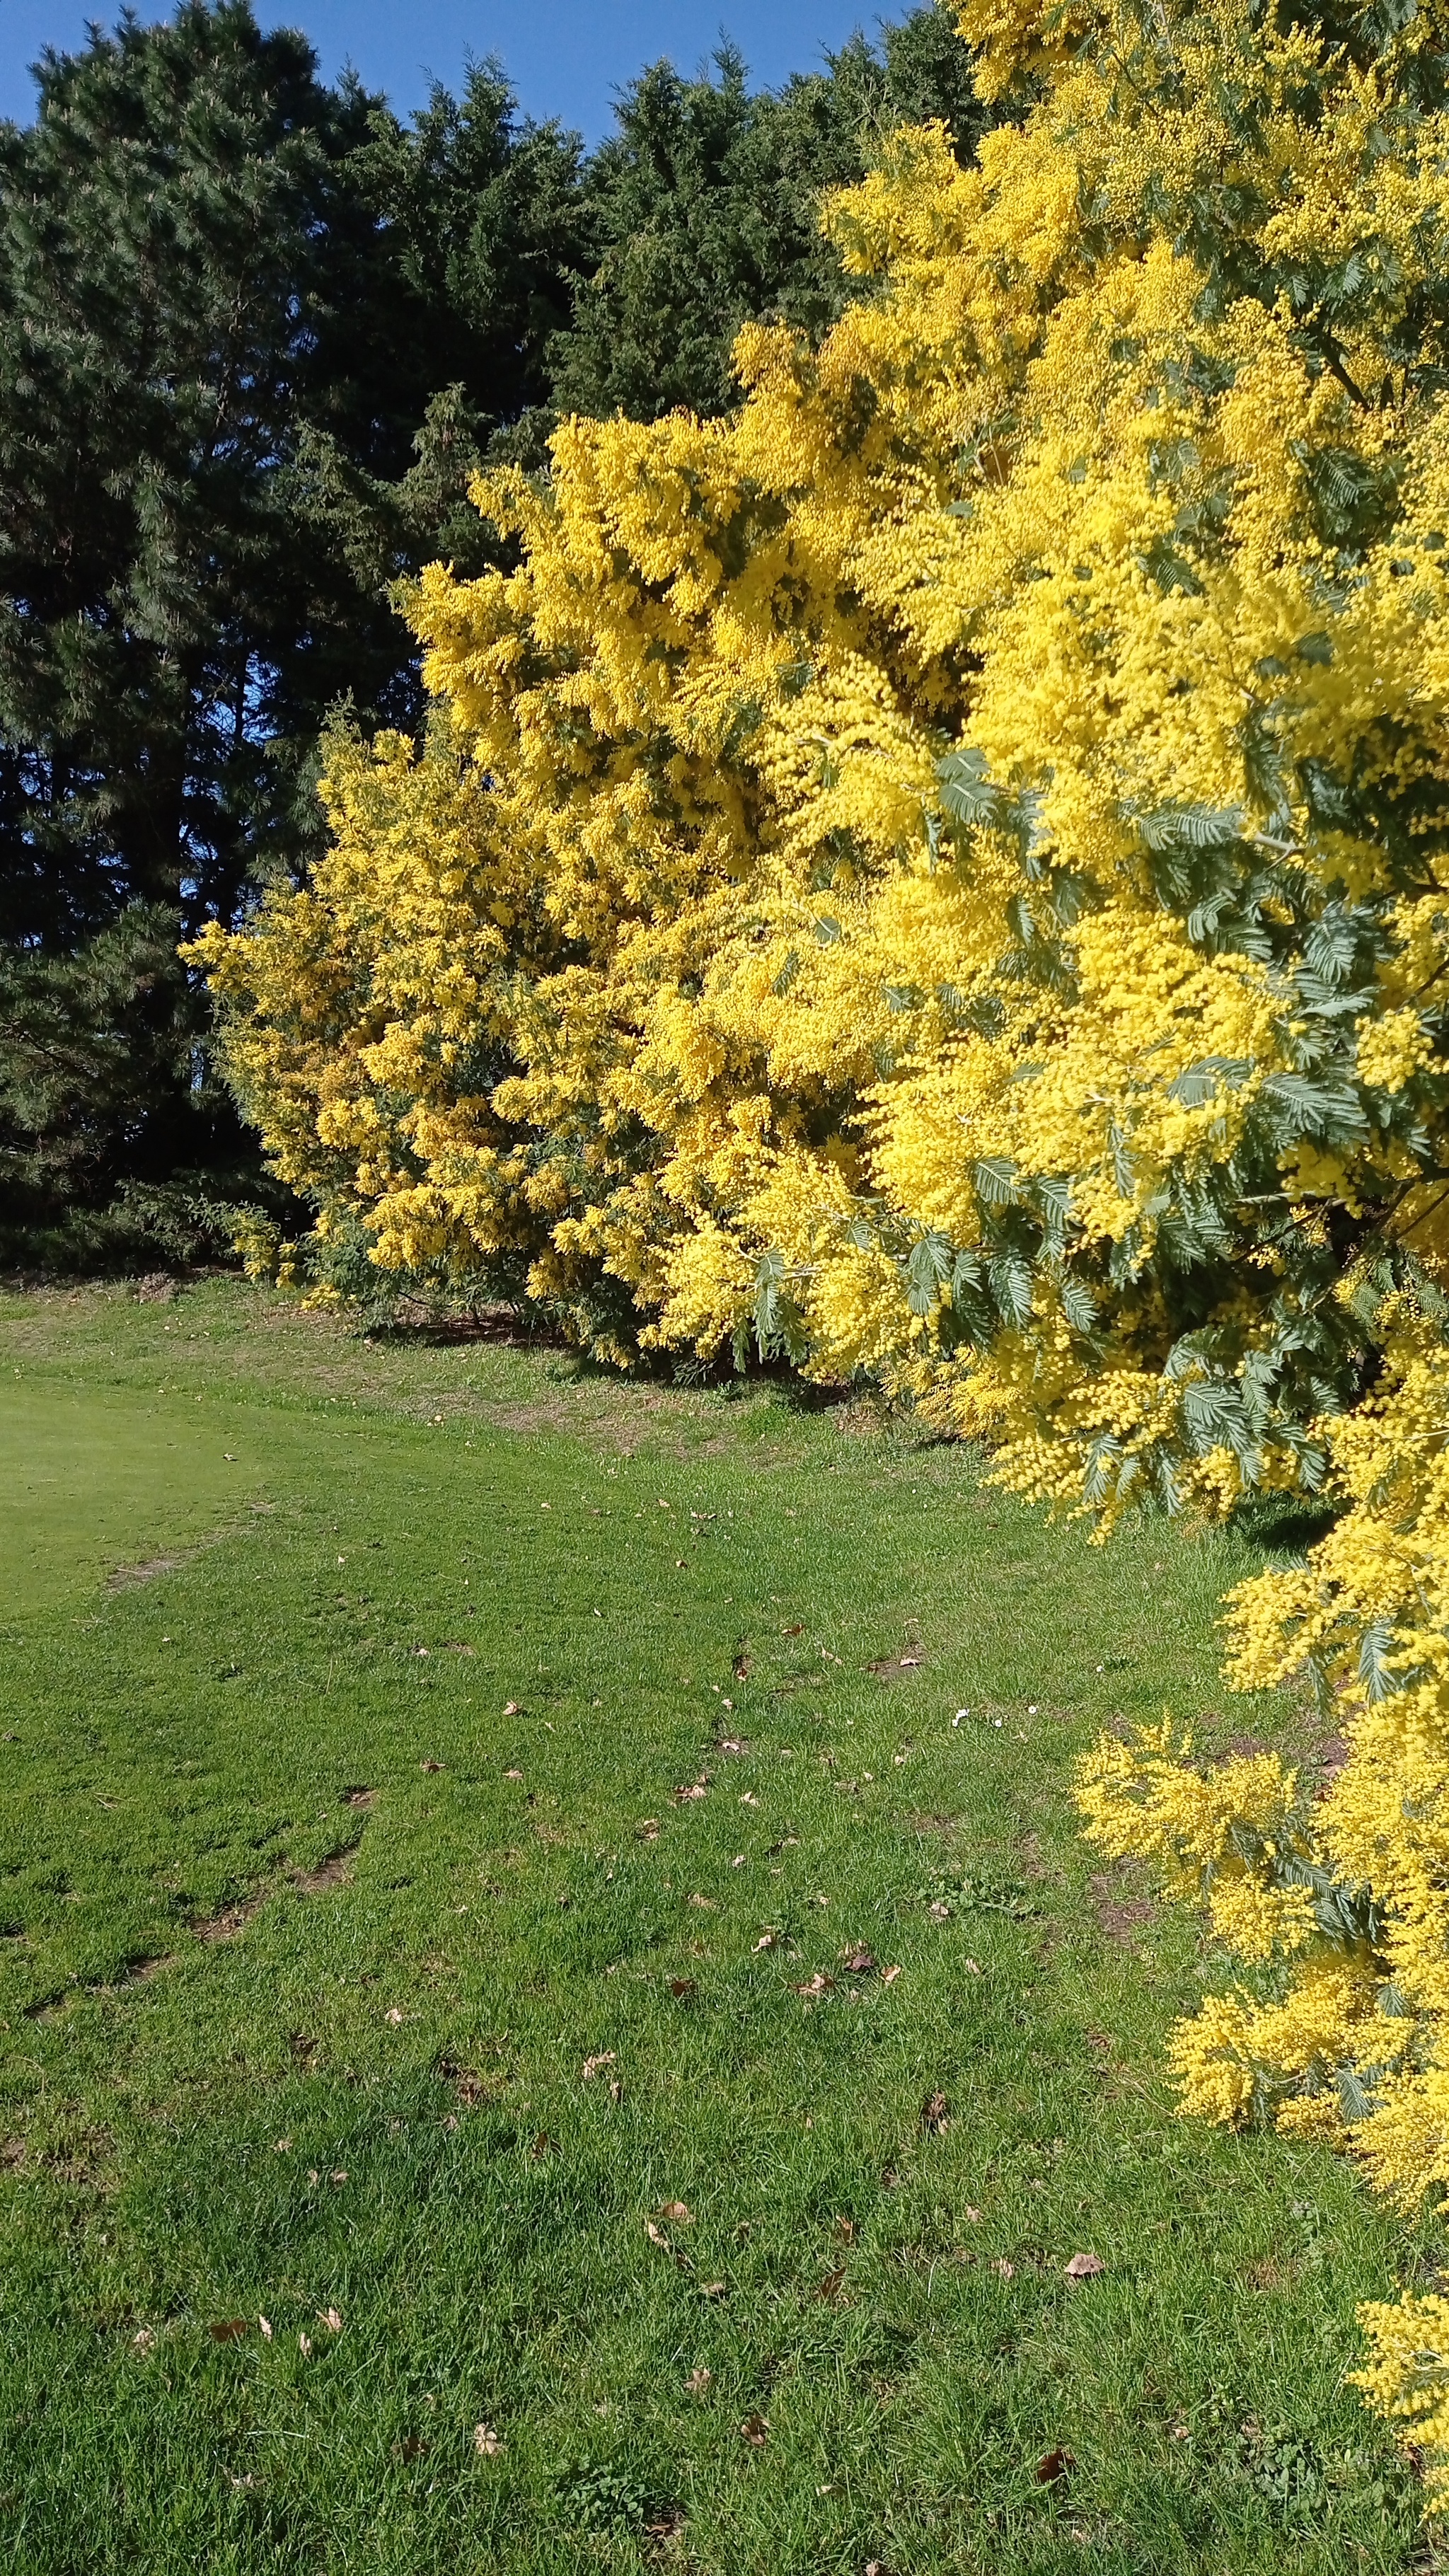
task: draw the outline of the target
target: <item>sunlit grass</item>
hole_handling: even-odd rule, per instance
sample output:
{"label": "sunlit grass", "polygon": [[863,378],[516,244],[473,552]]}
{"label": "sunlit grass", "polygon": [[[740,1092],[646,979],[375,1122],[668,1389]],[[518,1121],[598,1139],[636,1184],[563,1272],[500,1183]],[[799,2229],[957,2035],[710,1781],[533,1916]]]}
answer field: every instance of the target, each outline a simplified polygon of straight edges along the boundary
{"label": "sunlit grass", "polygon": [[[1166,2020],[1199,1989],[1192,1928],[1159,1917],[1138,1885],[1095,1880],[1067,1796],[1072,1754],[1115,1714],[1206,1713],[1208,1735],[1306,1733],[1301,1711],[1220,1702],[1211,1614],[1246,1550],[1148,1529],[1102,1553],[981,1487],[969,1458],[783,1398],[611,1387],[552,1355],[491,1346],[368,1348],[224,1282],[155,1309],[104,1294],[1,1306],[0,1947],[6,2267],[0,2533],[8,2565],[29,2571],[556,2571],[653,2562],[705,2576],[924,2576],[924,2571],[1389,2570],[1414,2563],[1416,2493],[1350,2390],[1356,2301],[1387,2291],[1410,2251],[1333,2158],[1176,2123],[1158,2070]],[[1105,2269],[1076,2286],[1064,2266],[1085,2250]]]}

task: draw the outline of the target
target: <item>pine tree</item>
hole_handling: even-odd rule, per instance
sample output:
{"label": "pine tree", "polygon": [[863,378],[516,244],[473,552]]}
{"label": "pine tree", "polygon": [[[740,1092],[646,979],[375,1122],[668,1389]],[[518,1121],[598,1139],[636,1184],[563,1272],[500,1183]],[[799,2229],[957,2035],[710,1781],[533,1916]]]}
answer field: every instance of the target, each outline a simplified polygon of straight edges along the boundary
{"label": "pine tree", "polygon": [[185,0],[170,24],[145,30],[129,19],[76,55],[44,58],[36,122],[0,134],[0,1258],[91,1258],[185,1238],[198,1174],[246,1152],[231,1112],[204,1070],[202,1006],[174,955],[177,936],[237,915],[259,870],[295,873],[317,842],[316,740],[329,706],[346,697],[364,724],[411,719],[417,704],[416,659],[391,606],[390,583],[438,551],[487,436],[543,392],[542,350],[565,311],[577,140],[516,125],[507,90],[492,72],[475,73],[461,105],[439,98],[409,132],[354,83],[326,88],[301,37],[261,33],[246,0]]}
{"label": "pine tree", "polygon": [[713,74],[684,79],[667,61],[652,66],[625,93],[616,109],[616,130],[593,156],[585,176],[586,201],[594,229],[595,266],[579,283],[574,318],[552,352],[552,412],[653,419],[681,405],[706,416],[725,413],[740,397],[730,355],[741,323],[773,313],[817,337],[843,310],[851,282],[819,219],[822,194],[861,177],[874,140],[905,121],[944,120],[966,160],[986,120],[971,81],[971,59],[944,10],[928,5],[884,30],[878,50],[858,34],[818,73],[793,77],[777,92],[751,91],[740,52],[726,45],[715,56]]}

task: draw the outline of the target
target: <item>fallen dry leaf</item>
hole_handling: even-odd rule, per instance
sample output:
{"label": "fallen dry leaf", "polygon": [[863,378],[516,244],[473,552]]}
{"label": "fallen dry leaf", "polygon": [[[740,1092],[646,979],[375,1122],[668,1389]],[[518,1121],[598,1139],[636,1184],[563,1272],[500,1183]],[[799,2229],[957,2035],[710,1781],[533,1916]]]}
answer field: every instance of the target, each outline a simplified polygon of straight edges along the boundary
{"label": "fallen dry leaf", "polygon": [[1102,2258],[1093,2252],[1080,2252],[1073,2255],[1064,2267],[1066,2277],[1074,2281],[1079,2281],[1102,2274],[1106,2267]]}
{"label": "fallen dry leaf", "polygon": [[616,2052],[606,2051],[585,2059],[582,2070],[582,2081],[592,2081],[604,2069],[616,2063]]}
{"label": "fallen dry leaf", "polygon": [[521,1782],[524,1776],[521,1770],[517,1768],[510,1768],[504,1775],[507,1780],[514,1782]]}
{"label": "fallen dry leaf", "polygon": [[686,1803],[702,1799],[707,1796],[710,1783],[707,1776],[702,1775],[695,1782],[677,1786],[672,1793],[674,1803]]}
{"label": "fallen dry leaf", "polygon": [[967,2206],[964,2211],[964,2216],[969,2222],[976,2223],[980,2222],[982,2214],[979,2208]]}
{"label": "fallen dry leaf", "polygon": [[389,2009],[384,2018],[389,2025],[398,2026],[402,2024],[405,2017],[402,2009],[396,2006]]}
{"label": "fallen dry leaf", "polygon": [[688,2392],[696,2397],[702,2396],[712,2383],[712,2371],[706,2366],[699,2366],[690,2373],[687,2383]]}
{"label": "fallen dry leaf", "polygon": [[693,2224],[693,2215],[686,2203],[677,2199],[666,2203],[661,2207],[660,2215],[676,2224],[687,2225]]}
{"label": "fallen dry leaf", "polygon": [[1005,2258],[997,2258],[993,2267],[998,2276],[1004,2280],[1009,2280],[1015,2277],[1015,2265],[1009,2260]]}
{"label": "fallen dry leaf", "polygon": [[703,2285],[701,2295],[707,2299],[713,2300],[724,2297],[727,2293],[727,2284],[723,2281],[716,2281],[711,2283]]}
{"label": "fallen dry leaf", "polygon": [[902,1967],[897,1964],[889,1967],[883,1972],[882,1983],[888,1986],[894,1983],[902,1975]]}
{"label": "fallen dry leaf", "polygon": [[734,1756],[744,1756],[749,1750],[748,1741],[734,1736],[727,1736],[717,1742],[716,1750],[724,1754]]}
{"label": "fallen dry leaf", "polygon": [[918,1667],[922,1661],[922,1657],[918,1654],[911,1654],[899,1658],[899,1669],[912,1669]]}
{"label": "fallen dry leaf", "polygon": [[1045,2455],[1038,2461],[1035,2474],[1037,2482],[1044,2485],[1053,2483],[1065,2477],[1075,2464],[1074,2454],[1066,2447],[1057,2447]]}
{"label": "fallen dry leaf", "polygon": [[393,2456],[405,2462],[412,2462],[424,2452],[426,2445],[422,2437],[414,2435],[406,2437],[400,2442],[392,2446]]}
{"label": "fallen dry leaf", "polygon": [[760,1803],[756,1793],[748,1790],[740,1795],[739,1803],[751,1807],[757,1807]]}
{"label": "fallen dry leaf", "polygon": [[303,2358],[311,2357],[313,2350],[313,2344],[311,2338],[304,2332],[300,2332],[298,2336],[298,2347]]}
{"label": "fallen dry leaf", "polygon": [[208,2330],[213,2339],[222,2343],[238,2340],[246,2335],[249,2330],[249,2320],[243,2318],[223,2320],[211,2323]]}
{"label": "fallen dry leaf", "polygon": [[815,2295],[824,2302],[833,2303],[838,2300],[845,2277],[844,2267],[840,2267],[825,2275],[817,2285]]}
{"label": "fallen dry leaf", "polygon": [[669,1980],[669,1989],[674,1999],[687,2000],[696,1993],[696,1981],[689,1977],[676,1977]]}
{"label": "fallen dry leaf", "polygon": [[774,1929],[766,1929],[752,1946],[755,1952],[767,1951],[779,1946],[782,1937],[779,1931]]}
{"label": "fallen dry leaf", "polygon": [[843,2243],[850,2244],[855,2241],[856,2233],[855,2222],[847,2216],[841,2215],[834,2222],[833,2234]]}
{"label": "fallen dry leaf", "polygon": [[138,2329],[132,2339],[132,2348],[143,2355],[154,2348],[157,2338],[154,2330],[144,2326]]}
{"label": "fallen dry leaf", "polygon": [[698,1892],[689,1894],[688,1903],[699,1910],[718,1910],[716,1901],[709,1899]]}
{"label": "fallen dry leaf", "polygon": [[504,1705],[503,1713],[506,1717],[522,1713],[520,1704],[514,1701],[510,1701]]}
{"label": "fallen dry leaf", "polygon": [[876,1965],[874,1955],[865,1944],[857,1944],[842,1952],[843,1963],[848,1972],[855,1974],[864,1974],[873,1971]]}
{"label": "fallen dry leaf", "polygon": [[334,2334],[341,2333],[343,2326],[342,2316],[335,2306],[331,2306],[324,2311],[318,2311],[318,2321]]}
{"label": "fallen dry leaf", "polygon": [[795,1990],[804,2000],[815,2000],[834,1990],[834,1980],[823,1972],[818,1971],[808,1980],[798,1985]]}
{"label": "fallen dry leaf", "polygon": [[651,2243],[662,2250],[671,2251],[670,2241],[664,2231],[651,2220],[645,2220],[645,2235]]}
{"label": "fallen dry leaf", "polygon": [[660,1830],[658,1819],[648,1818],[639,1822],[634,1829],[637,1837],[646,1842],[658,1841]]}
{"label": "fallen dry leaf", "polygon": [[763,2447],[768,2438],[768,2420],[756,2411],[745,2418],[740,2427],[741,2436],[746,2442],[755,2447]]}
{"label": "fallen dry leaf", "polygon": [[348,2173],[346,2169],[336,2169],[331,2172],[330,2179],[334,2186],[341,2186],[346,2184],[348,2180]]}
{"label": "fallen dry leaf", "polygon": [[539,2131],[531,2142],[530,2153],[533,2160],[541,2160],[552,2148],[554,2143],[548,2131]]}
{"label": "fallen dry leaf", "polygon": [[[443,1766],[435,1760],[423,1760],[420,1764],[420,1769],[426,1774],[437,1774],[441,1772]],[[419,1649],[419,1653],[426,1653],[427,1649]]]}
{"label": "fallen dry leaf", "polygon": [[623,2084],[617,2080],[611,2080],[608,2087],[608,2093],[611,2103],[616,2104],[620,2103],[623,2097]]}
{"label": "fallen dry leaf", "polygon": [[947,2098],[942,2091],[937,2090],[930,2095],[923,2105],[920,2116],[922,2128],[929,2133],[941,2134],[950,2126],[950,2116]]}
{"label": "fallen dry leaf", "polygon": [[475,2426],[472,2437],[474,2449],[479,2456],[495,2457],[501,2454],[505,2447],[496,2430],[489,2425],[481,2422]]}
{"label": "fallen dry leaf", "polygon": [[265,2315],[259,2315],[257,2321],[259,2330],[263,2338],[267,2343],[271,2343],[274,2338],[273,2327]]}

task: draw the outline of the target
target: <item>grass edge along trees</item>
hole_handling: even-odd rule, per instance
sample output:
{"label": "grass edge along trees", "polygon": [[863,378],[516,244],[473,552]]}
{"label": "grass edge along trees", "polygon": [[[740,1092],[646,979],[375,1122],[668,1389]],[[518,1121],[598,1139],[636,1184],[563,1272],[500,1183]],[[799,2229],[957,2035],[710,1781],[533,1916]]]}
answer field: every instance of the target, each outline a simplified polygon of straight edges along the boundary
{"label": "grass edge along trees", "polygon": [[[411,1277],[487,1276],[551,1303],[600,1352],[637,1340],[708,1352],[747,1336],[824,1374],[871,1370],[992,1443],[1009,1486],[1111,1522],[1141,1498],[1217,1514],[1266,1489],[1348,1505],[1300,1570],[1263,1576],[1233,1604],[1238,1675],[1316,1667],[1347,1737],[1343,1769],[1311,1812],[1282,1766],[1249,1756],[1199,1778],[1171,1735],[1102,1746],[1080,1785],[1092,1830],[1113,1849],[1164,1853],[1241,1965],[1177,2042],[1191,2107],[1337,2137],[1406,2205],[1449,2178],[1445,1876],[1449,1817],[1449,1465],[1443,732],[1449,458],[1444,391],[1444,34],[1435,12],[1277,17],[1236,7],[1014,9],[980,2],[961,19],[991,88],[1021,103],[963,170],[940,129],[903,131],[828,217],[867,293],[815,350],[781,328],[743,332],[736,417],[562,426],[548,486],[495,479],[478,498],[519,541],[518,569],[467,585],[434,567],[413,608],[436,710],[425,746],[333,747],[334,848],[307,890],[271,903],[246,938],[207,945],[233,1081],[330,1240]],[[1368,2312],[1370,2395],[1427,2445],[1439,2502],[1449,2493],[1449,2308],[1434,2299]]]}

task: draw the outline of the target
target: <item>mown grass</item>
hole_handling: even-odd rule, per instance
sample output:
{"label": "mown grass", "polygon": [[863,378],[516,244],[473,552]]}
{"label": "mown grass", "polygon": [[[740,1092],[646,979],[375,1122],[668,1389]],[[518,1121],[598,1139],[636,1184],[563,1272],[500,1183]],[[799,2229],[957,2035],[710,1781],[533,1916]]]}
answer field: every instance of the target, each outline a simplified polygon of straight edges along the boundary
{"label": "mown grass", "polygon": [[1177,1708],[1207,1734],[1311,1738],[1291,1704],[1220,1702],[1211,1615],[1246,1546],[1144,1529],[1103,1554],[981,1486],[969,1458],[784,1398],[612,1387],[553,1355],[485,1345],[372,1347],[219,1281],[155,1308],[113,1292],[0,1301],[0,1985],[4,2417],[0,2549],[25,2576],[276,2570],[520,2576],[651,2565],[710,2576],[1405,2569],[1418,2562],[1416,2488],[1349,2388],[1355,2304],[1429,2261],[1326,2153],[1177,2123],[1159,2070],[1164,2027],[1201,1982],[1195,1931],[1092,1867],[1069,1806],[1069,1762],[1102,1722]]}

